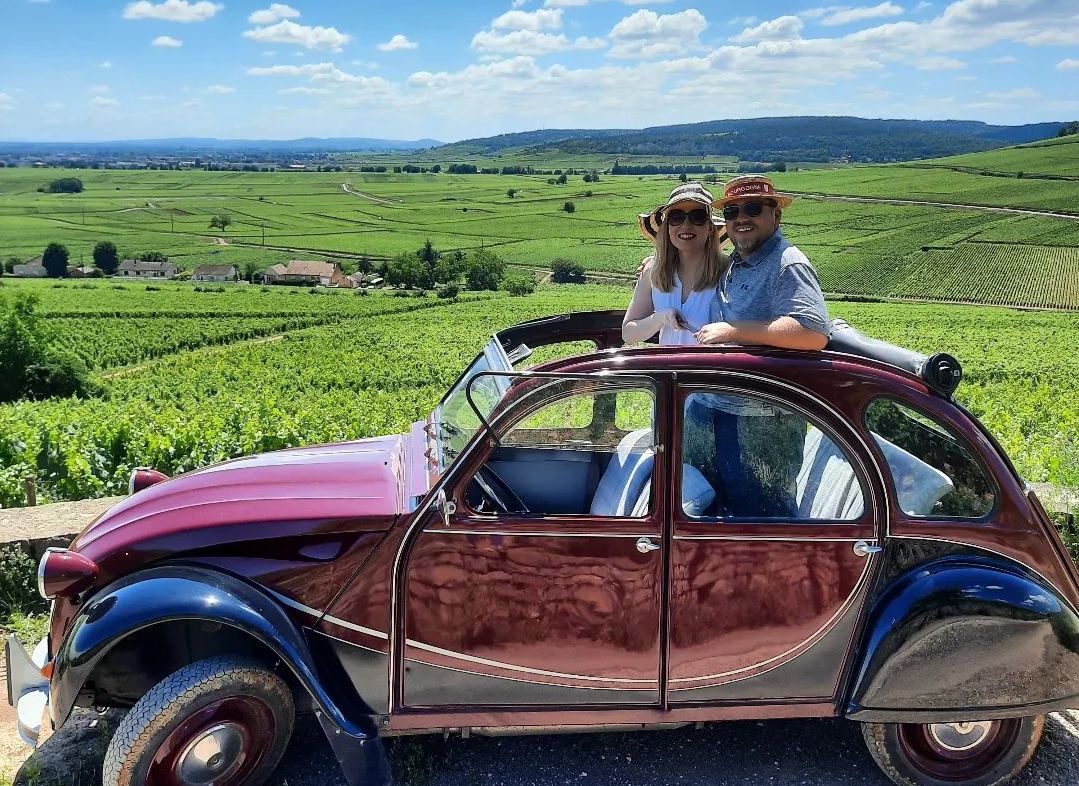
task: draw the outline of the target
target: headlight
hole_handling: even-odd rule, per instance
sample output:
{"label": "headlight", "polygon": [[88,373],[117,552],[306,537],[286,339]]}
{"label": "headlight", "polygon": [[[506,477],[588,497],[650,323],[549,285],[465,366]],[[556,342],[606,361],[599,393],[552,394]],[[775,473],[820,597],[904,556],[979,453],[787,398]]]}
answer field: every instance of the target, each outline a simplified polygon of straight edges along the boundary
{"label": "headlight", "polygon": [[76,552],[72,552],[65,548],[49,547],[39,563],[37,574],[39,592],[44,599],[51,600],[59,596],[69,597],[77,594],[92,585],[99,572],[98,566],[90,559]]}

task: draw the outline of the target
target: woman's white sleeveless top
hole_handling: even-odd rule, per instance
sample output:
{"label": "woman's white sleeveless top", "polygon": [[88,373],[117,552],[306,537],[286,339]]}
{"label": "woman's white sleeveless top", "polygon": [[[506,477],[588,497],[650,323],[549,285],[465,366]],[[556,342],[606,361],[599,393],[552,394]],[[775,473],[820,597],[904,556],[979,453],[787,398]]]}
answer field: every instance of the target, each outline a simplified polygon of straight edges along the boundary
{"label": "woman's white sleeveless top", "polygon": [[709,310],[711,302],[715,296],[715,288],[691,292],[683,304],[682,299],[682,284],[676,271],[674,277],[674,286],[670,292],[664,292],[652,286],[652,299],[654,311],[672,308],[679,310],[691,327],[691,330],[682,329],[665,326],[661,327],[658,342],[662,345],[697,345],[694,333],[709,322]]}

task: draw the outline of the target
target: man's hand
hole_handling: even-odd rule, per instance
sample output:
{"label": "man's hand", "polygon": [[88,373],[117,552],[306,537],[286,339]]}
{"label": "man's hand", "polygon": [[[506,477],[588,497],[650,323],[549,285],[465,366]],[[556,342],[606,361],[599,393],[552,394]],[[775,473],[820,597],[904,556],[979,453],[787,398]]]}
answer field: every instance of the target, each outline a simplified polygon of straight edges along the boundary
{"label": "man's hand", "polygon": [[738,340],[738,331],[732,324],[725,322],[718,322],[705,325],[694,334],[697,341],[701,344],[716,344],[733,343]]}

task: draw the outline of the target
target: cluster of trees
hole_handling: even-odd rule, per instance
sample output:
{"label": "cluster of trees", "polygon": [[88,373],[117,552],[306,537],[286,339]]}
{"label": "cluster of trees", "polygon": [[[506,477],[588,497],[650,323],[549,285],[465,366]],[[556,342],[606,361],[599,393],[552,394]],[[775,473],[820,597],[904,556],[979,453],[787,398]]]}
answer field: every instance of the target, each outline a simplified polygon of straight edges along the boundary
{"label": "cluster of trees", "polygon": [[19,292],[10,305],[0,300],[0,402],[8,402],[24,399],[39,399],[62,396],[85,396],[94,392],[85,363],[72,352],[57,347],[52,328],[37,313],[38,299],[35,293]]}
{"label": "cluster of trees", "polygon": [[54,179],[48,185],[38,189],[39,192],[56,193],[80,193],[84,190],[84,186],[80,178],[73,177]]}
{"label": "cluster of trees", "polygon": [[[466,254],[459,250],[443,253],[438,252],[429,239],[423,247],[412,253],[403,253],[385,263],[380,271],[387,284],[400,288],[437,289],[441,297],[455,297],[463,286],[472,291],[503,290],[519,296],[534,291],[535,283],[531,276],[518,274],[506,276],[506,263],[490,249],[476,249]],[[361,258],[359,268],[363,273],[365,265],[370,269],[369,261]]]}
{"label": "cluster of trees", "polygon": [[616,162],[609,172],[613,175],[651,175],[674,174],[683,174],[692,175],[717,173],[716,167],[710,165],[656,165],[652,164],[640,165],[624,165]]}
{"label": "cluster of trees", "polygon": [[1072,135],[1079,134],[1079,121],[1075,121],[1065,125],[1058,131],[1057,136],[1058,138]]}

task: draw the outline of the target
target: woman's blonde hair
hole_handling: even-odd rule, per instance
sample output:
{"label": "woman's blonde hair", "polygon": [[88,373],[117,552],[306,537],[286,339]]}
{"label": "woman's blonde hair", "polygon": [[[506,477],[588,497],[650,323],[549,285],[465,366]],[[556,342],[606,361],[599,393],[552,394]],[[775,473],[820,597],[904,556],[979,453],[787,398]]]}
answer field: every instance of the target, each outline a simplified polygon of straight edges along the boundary
{"label": "woman's blonde hair", "polygon": [[[667,225],[665,220],[660,226],[655,239],[655,250],[651,267],[651,283],[657,289],[664,292],[671,292],[674,287],[674,275],[680,260],[678,249],[671,243]],[[701,291],[717,287],[729,261],[729,257],[722,252],[720,243],[717,238],[717,232],[713,229],[705,243],[703,268],[693,291]]]}

